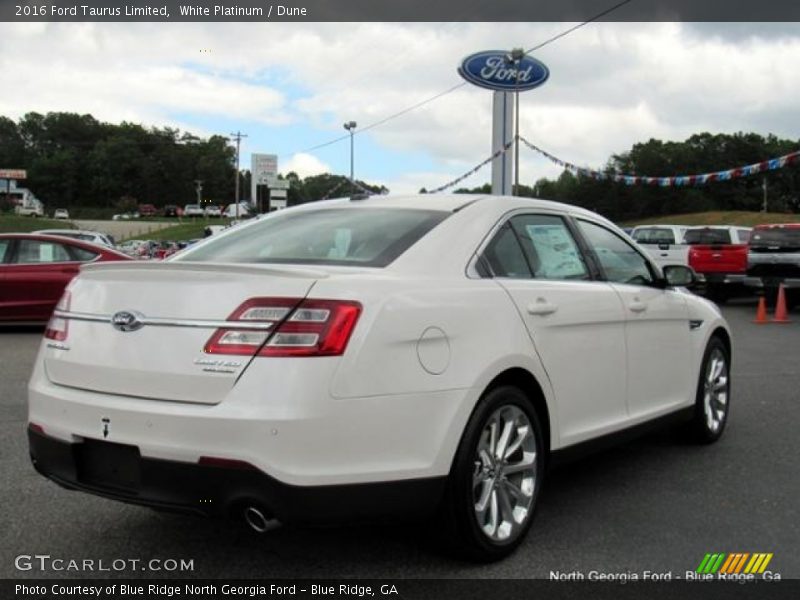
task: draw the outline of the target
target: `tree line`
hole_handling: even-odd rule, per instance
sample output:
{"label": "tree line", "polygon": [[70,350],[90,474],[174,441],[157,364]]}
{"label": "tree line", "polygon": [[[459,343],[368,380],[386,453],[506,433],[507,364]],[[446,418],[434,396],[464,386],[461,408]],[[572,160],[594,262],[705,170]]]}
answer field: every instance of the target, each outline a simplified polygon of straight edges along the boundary
{"label": "tree line", "polygon": [[[215,135],[204,139],[176,129],[149,127],[127,122],[116,124],[100,122],[92,116],[60,112],[42,114],[31,112],[16,121],[0,115],[0,168],[19,168],[28,170],[28,181],[20,182],[50,207],[62,207],[79,216],[125,210],[137,203],[182,205],[197,202],[195,180],[203,180],[202,199],[223,205],[234,201],[236,176],[234,147],[226,136]],[[630,186],[608,180],[599,180],[565,171],[556,179],[541,178],[532,184],[520,185],[519,195],[557,200],[589,208],[616,220],[630,220],[659,215],[715,210],[761,210],[763,199],[762,183],[766,180],[768,209],[772,212],[800,212],[800,163],[782,169],[749,177],[691,187]],[[602,170],[608,174],[619,173],[644,176],[675,176],[713,172],[759,162],[797,150],[800,141],[749,133],[723,134],[699,133],[682,142],[655,140],[636,144],[627,152],[611,156]],[[294,205],[366,190],[375,193],[388,193],[388,188],[360,181],[353,187],[347,177],[328,173],[302,178],[289,171],[288,205]],[[244,169],[240,174],[240,197],[246,201],[250,195],[250,172]],[[489,193],[489,184],[456,192]]]}
{"label": "tree line", "polygon": [[[131,210],[138,204],[152,204],[159,208],[167,204],[183,205],[197,201],[196,180],[202,181],[202,200],[224,205],[234,202],[236,181],[235,150],[228,137],[216,135],[203,139],[178,129],[152,127],[126,122],[115,124],[100,122],[91,115],[60,112],[41,113],[31,112],[16,121],[0,115],[0,168],[26,169],[27,180],[18,183],[30,190],[50,208],[67,208],[72,216],[91,216]],[[327,174],[302,179],[293,172],[285,176],[289,180],[288,203],[292,205],[322,199],[334,188],[340,189],[342,195],[349,193],[349,179],[342,176]],[[250,200],[250,172],[243,169],[240,174],[240,198]],[[362,186],[376,193],[387,192],[386,188],[359,182]]]}
{"label": "tree line", "polygon": [[225,137],[217,136],[204,139],[169,128],[148,128],[132,123],[111,124],[100,122],[92,116],[69,113],[49,113],[45,115],[31,112],[15,122],[7,117],[0,117],[0,167],[27,169],[28,179],[20,184],[28,188],[47,205],[68,208],[98,208],[113,209],[120,205],[129,205],[132,201],[157,205],[180,204],[196,201],[195,180],[203,180],[203,197],[215,199],[233,199],[235,186],[234,151]]}

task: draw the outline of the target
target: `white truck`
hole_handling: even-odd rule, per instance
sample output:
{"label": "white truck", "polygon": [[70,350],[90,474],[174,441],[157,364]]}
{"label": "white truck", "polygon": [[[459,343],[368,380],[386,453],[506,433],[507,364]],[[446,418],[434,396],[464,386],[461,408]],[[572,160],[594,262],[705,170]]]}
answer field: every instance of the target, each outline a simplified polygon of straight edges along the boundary
{"label": "white truck", "polygon": [[15,205],[14,211],[16,215],[23,216],[40,217],[44,217],[44,206],[42,202],[36,198],[30,190],[16,187],[10,190],[9,196],[11,200]]}
{"label": "white truck", "polygon": [[643,225],[635,227],[631,232],[631,236],[653,259],[659,267],[675,264],[688,265],[688,253],[689,247],[683,239],[690,226],[658,224],[659,225]]}

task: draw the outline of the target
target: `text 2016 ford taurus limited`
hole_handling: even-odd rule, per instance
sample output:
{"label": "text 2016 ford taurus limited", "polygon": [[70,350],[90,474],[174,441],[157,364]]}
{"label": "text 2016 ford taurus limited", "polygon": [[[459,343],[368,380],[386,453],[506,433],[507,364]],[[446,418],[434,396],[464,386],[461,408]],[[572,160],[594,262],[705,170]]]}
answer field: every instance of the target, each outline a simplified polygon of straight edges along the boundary
{"label": "text 2016 ford taurus limited", "polygon": [[274,522],[317,522],[402,513],[434,515],[448,526],[453,541],[475,559],[492,560],[512,552],[530,526],[548,461],[646,424],[682,417],[700,442],[718,440],[728,419],[731,353],[730,330],[714,305],[682,288],[692,282],[692,270],[682,265],[660,270],[615,226],[592,212],[554,202],[495,196],[424,196],[328,200],[282,211],[213,237],[165,262],[88,265],[68,287],[48,327],[29,387],[29,441],[35,468],[63,486],[133,503],[199,513],[244,515],[255,529],[266,529]]}

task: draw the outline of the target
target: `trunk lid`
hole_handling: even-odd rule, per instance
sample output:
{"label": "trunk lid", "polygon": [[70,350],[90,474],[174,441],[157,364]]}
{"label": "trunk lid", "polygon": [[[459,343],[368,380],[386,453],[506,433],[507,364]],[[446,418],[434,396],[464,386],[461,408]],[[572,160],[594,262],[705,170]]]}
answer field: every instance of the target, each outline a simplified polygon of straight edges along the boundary
{"label": "trunk lid", "polygon": [[[216,404],[222,400],[252,359],[248,356],[207,355],[203,347],[219,327],[243,301],[256,297],[305,298],[316,281],[329,275],[323,271],[303,267],[177,262],[153,263],[121,263],[85,266],[69,288],[70,297],[67,339],[57,344],[48,343],[44,363],[48,378],[56,384],[99,392],[159,400]],[[112,316],[118,313],[130,313],[146,324],[132,331],[123,331],[111,325]]]}
{"label": "trunk lid", "polygon": [[748,246],[744,244],[738,245],[731,244],[725,245],[703,245],[697,244],[690,247],[688,258],[689,266],[699,273],[745,273],[747,268],[748,252]]}

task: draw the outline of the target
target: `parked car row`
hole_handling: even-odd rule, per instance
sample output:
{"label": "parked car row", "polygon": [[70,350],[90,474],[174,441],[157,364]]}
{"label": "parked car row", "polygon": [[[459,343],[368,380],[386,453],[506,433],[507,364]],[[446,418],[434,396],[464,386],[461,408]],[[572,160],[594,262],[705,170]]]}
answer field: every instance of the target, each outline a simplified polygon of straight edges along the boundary
{"label": "parked car row", "polygon": [[723,302],[733,295],[763,293],[770,304],[774,303],[780,284],[785,287],[788,305],[796,304],[800,295],[800,223],[792,224],[767,224],[751,227],[723,225],[704,226],[644,225],[633,228],[630,233],[631,237],[646,250],[660,267],[670,264],[684,264],[694,269],[706,295],[718,302]]}
{"label": "parked car row", "polygon": [[163,259],[181,250],[198,241],[194,239],[186,241],[178,241],[164,240],[160,241],[148,240],[129,240],[117,246],[118,250],[133,258],[140,259]]}

